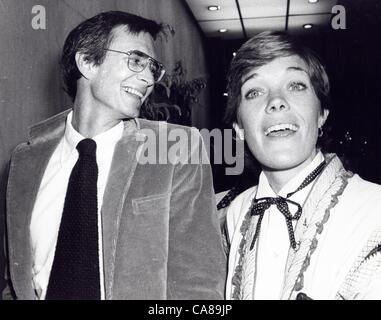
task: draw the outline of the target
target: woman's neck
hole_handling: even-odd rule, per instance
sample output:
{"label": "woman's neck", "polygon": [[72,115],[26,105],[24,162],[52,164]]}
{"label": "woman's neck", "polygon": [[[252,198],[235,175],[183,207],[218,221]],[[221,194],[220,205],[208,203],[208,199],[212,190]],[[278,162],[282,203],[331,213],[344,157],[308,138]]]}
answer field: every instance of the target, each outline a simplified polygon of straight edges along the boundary
{"label": "woman's neck", "polygon": [[293,167],[281,170],[275,170],[270,168],[262,167],[263,171],[271,187],[276,194],[291,180],[295,177],[314,160],[319,150],[315,150],[310,157],[298,165]]}

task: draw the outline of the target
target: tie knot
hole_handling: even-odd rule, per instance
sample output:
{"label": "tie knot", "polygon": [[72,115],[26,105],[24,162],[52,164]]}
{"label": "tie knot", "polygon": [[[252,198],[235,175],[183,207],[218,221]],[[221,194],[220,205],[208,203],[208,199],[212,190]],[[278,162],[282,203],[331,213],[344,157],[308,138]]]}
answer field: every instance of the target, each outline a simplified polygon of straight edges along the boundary
{"label": "tie knot", "polygon": [[97,146],[95,141],[91,139],[87,138],[82,140],[77,144],[77,147],[76,147],[79,153],[79,156],[95,156],[96,154],[96,148]]}

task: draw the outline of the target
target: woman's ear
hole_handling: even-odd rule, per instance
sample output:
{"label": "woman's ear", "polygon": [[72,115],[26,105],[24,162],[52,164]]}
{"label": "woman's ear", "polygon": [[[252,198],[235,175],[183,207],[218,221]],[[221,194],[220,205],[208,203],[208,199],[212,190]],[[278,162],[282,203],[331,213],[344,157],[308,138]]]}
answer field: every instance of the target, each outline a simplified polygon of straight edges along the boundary
{"label": "woman's ear", "polygon": [[318,127],[321,128],[322,128],[326,121],[329,115],[329,110],[327,109],[323,109],[323,111],[320,115],[319,118]]}
{"label": "woman's ear", "polygon": [[237,122],[234,122],[233,125],[233,129],[235,130],[236,134],[240,140],[244,140],[244,129],[241,128]]}
{"label": "woman's ear", "polygon": [[96,71],[96,67],[93,62],[90,62],[85,54],[78,52],[77,52],[75,56],[75,58],[78,70],[79,70],[83,77],[87,79],[91,79],[93,75],[94,75]]}

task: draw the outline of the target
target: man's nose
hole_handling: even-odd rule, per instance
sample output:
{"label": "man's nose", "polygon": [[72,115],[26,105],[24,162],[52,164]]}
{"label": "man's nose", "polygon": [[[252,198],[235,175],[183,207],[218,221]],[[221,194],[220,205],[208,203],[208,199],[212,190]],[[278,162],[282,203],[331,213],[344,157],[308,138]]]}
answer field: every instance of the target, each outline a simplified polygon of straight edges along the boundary
{"label": "man's nose", "polygon": [[137,78],[142,81],[145,82],[148,87],[152,86],[155,83],[153,75],[148,65],[144,70],[138,73],[137,74]]}
{"label": "man's nose", "polygon": [[266,113],[270,113],[282,111],[287,111],[290,109],[288,104],[286,100],[279,94],[275,94],[271,96],[266,107]]}

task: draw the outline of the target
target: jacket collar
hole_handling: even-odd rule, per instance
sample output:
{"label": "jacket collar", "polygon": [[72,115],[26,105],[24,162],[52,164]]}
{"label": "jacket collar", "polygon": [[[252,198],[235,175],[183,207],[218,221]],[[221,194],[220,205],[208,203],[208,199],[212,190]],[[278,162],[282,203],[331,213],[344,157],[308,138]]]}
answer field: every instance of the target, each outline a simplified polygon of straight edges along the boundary
{"label": "jacket collar", "polygon": [[[65,121],[68,115],[72,109],[68,109],[52,117],[38,123],[29,128],[29,135],[28,144],[35,144],[49,140],[56,137],[62,137],[63,133],[65,129]],[[126,119],[124,122],[124,136],[130,135],[137,132],[141,129],[147,127],[151,121],[143,119],[133,118],[135,119]]]}

